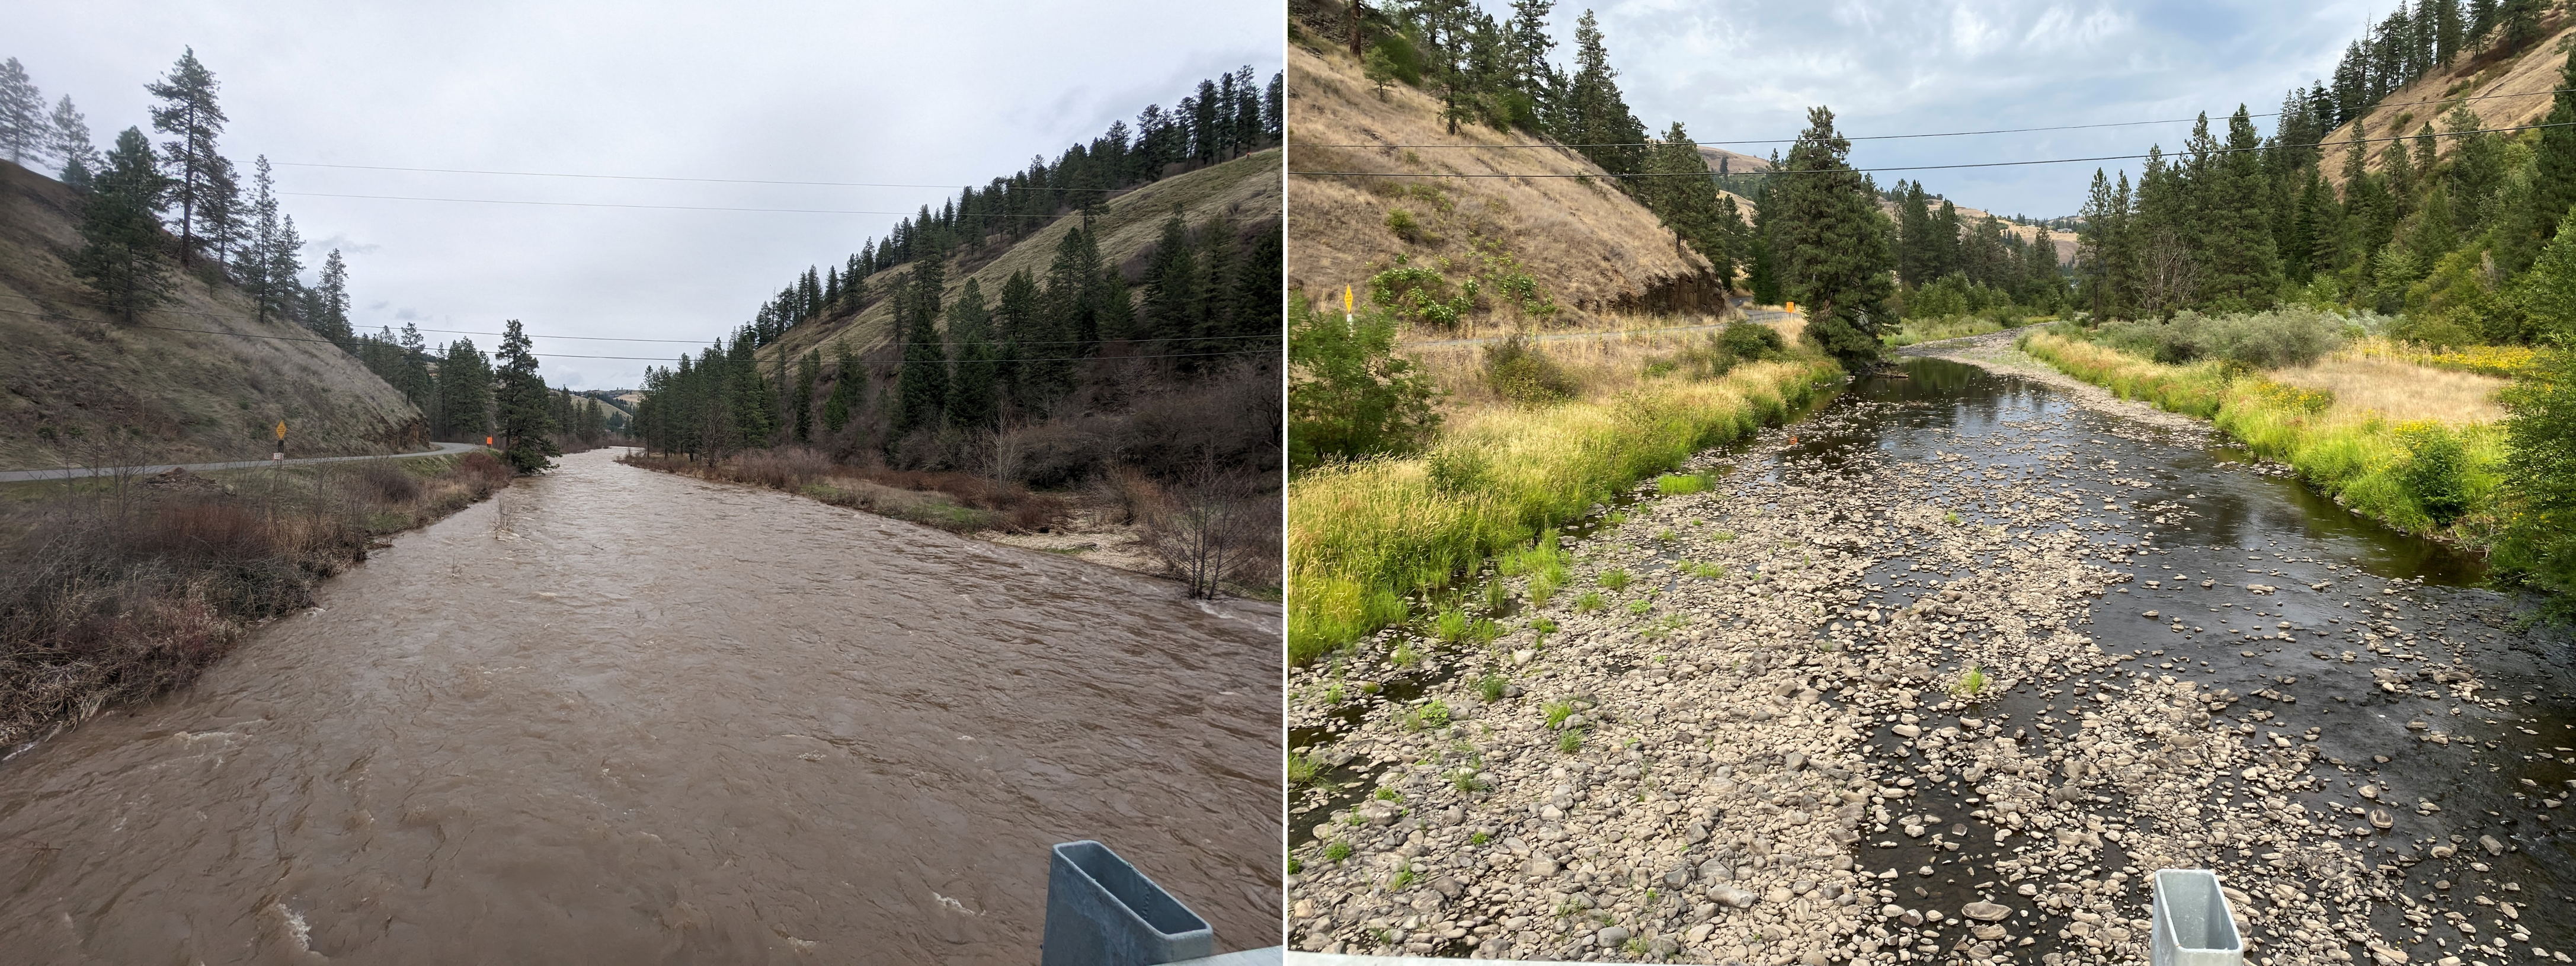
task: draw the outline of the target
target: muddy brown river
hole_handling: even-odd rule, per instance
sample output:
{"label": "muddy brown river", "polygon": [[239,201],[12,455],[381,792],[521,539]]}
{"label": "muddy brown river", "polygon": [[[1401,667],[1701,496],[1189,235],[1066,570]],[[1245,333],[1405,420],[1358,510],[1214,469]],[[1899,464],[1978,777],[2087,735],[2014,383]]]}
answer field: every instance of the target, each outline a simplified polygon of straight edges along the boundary
{"label": "muddy brown river", "polygon": [[193,686],[160,702],[107,714],[0,763],[0,959],[12,963],[230,963],[703,962],[1036,963],[1051,844],[1092,837],[1110,845],[1212,922],[1220,950],[1275,944],[1280,913],[1278,608],[1270,604],[1191,604],[1174,584],[842,510],[801,498],[632,469],[597,450],[413,535],[328,585],[317,609],[261,629]]}

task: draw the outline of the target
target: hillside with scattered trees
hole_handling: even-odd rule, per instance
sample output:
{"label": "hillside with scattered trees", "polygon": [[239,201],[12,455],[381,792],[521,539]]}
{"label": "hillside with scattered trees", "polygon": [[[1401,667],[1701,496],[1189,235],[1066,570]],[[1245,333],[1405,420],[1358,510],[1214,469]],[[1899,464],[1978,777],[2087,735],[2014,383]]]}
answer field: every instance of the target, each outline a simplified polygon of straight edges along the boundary
{"label": "hillside with scattered trees", "polygon": [[[773,459],[782,451],[815,454],[840,473],[910,485],[966,486],[978,501],[1032,508],[1031,491],[1064,494],[1078,507],[989,518],[965,512],[953,518],[1015,530],[1055,529],[1086,510],[1092,494],[1116,490],[1118,524],[1171,520],[1176,507],[1224,505],[1227,519],[1266,519],[1275,544],[1282,237],[1279,140],[1281,77],[1260,84],[1249,68],[1201,83],[1171,111],[1155,105],[1093,139],[923,210],[837,264],[804,270],[722,341],[649,372],[631,426],[648,451],[703,469]],[[1249,559],[1192,587],[1212,593],[1217,579],[1265,584],[1268,569]]]}
{"label": "hillside with scattered trees", "polygon": [[242,459],[267,453],[282,420],[295,455],[387,453],[421,448],[428,440],[476,441],[495,435],[521,470],[537,469],[561,446],[595,444],[608,435],[608,408],[543,384],[526,339],[496,360],[464,338],[433,347],[411,326],[367,336],[351,330],[348,265],[336,249],[311,266],[294,217],[283,210],[267,158],[254,158],[247,183],[220,147],[226,118],[215,73],[189,51],[145,90],[156,100],[149,121],[158,143],[138,125],[121,131],[103,154],[92,142],[85,116],[64,96],[47,109],[39,88],[13,57],[0,68],[0,247],[0,333],[16,351],[0,359],[0,463],[13,467]]}

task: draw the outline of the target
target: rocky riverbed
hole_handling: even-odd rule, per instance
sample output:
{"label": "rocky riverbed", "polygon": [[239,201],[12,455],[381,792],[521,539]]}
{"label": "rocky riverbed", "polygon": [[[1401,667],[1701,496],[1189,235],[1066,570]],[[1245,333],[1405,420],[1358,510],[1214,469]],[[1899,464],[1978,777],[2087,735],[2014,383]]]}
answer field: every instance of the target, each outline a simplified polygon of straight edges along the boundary
{"label": "rocky riverbed", "polygon": [[1290,947],[1314,951],[1619,961],[2107,964],[2146,958],[2148,877],[2158,868],[2218,869],[2259,964],[2567,962],[2568,925],[2539,921],[2568,871],[2553,825],[2575,733],[2541,701],[2560,653],[2509,630],[2502,598],[2373,574],[2464,571],[2360,530],[2284,527],[2284,518],[2323,511],[2287,500],[2261,467],[2210,461],[2210,439],[2190,423],[2137,421],[2077,405],[2054,389],[1921,360],[1906,379],[1872,379],[1804,422],[1687,466],[1712,488],[1609,507],[1563,539],[1564,588],[1533,604],[1530,574],[1505,577],[1492,636],[1398,629],[1291,674],[1292,750],[1318,777],[1296,793]]}

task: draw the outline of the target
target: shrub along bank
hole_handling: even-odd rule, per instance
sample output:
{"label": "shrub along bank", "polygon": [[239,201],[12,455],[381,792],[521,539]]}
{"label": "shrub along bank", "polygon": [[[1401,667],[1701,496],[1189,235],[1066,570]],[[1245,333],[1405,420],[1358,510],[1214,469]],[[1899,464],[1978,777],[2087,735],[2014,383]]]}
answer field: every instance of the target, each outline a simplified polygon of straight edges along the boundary
{"label": "shrub along bank", "polygon": [[1716,379],[1652,378],[1603,397],[1485,412],[1453,425],[1418,455],[1378,457],[1306,468],[1290,483],[1287,581],[1290,658],[1300,664],[1410,615],[1405,595],[1444,587],[1492,557],[1530,543],[1545,529],[1578,516],[1701,449],[1738,440],[1801,409],[1840,371],[1827,359],[1806,358],[1739,364]]}
{"label": "shrub along bank", "polygon": [[[2497,503],[2505,459],[2505,432],[2495,423],[2452,425],[2427,421],[2395,422],[2369,409],[2336,405],[2332,395],[2276,382],[2248,362],[2313,362],[2324,350],[2305,319],[2262,328],[2240,321],[2192,321],[2176,331],[2105,330],[2091,341],[2057,330],[2028,333],[2015,341],[2020,349],[2074,378],[2105,387],[2122,398],[2149,402],[2165,410],[2208,419],[2261,457],[2286,464],[2345,507],[2404,531],[2484,543],[2499,521]],[[2104,344],[2113,343],[2184,360],[2172,365]]]}

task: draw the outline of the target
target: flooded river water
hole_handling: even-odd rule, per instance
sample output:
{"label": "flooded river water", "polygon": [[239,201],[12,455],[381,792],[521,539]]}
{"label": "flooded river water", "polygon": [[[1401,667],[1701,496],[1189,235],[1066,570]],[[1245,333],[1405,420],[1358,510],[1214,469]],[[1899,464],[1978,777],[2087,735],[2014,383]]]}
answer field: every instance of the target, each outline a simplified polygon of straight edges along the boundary
{"label": "flooded river water", "polygon": [[192,687],[155,704],[108,713],[0,765],[0,959],[11,963],[1037,962],[1050,844],[1089,837],[1107,843],[1213,923],[1221,950],[1274,943],[1279,913],[1278,608],[1267,604],[1193,605],[1173,584],[841,510],[802,498],[626,468],[599,450],[413,535],[325,587],[318,608],[260,630]]}
{"label": "flooded river water", "polygon": [[[2565,636],[2529,629],[2472,557],[2374,525],[2180,419],[2080,401],[2066,386],[1919,357],[1895,375],[1863,379],[1798,423],[1692,462],[1714,482],[1708,494],[1627,499],[1568,529],[1570,584],[1544,608],[1527,605],[1527,580],[1506,578],[1508,634],[1491,646],[1433,644],[1415,627],[1291,675],[1291,746],[1318,762],[1321,781],[1295,799],[1291,919],[1295,948],[1612,960],[2071,963],[2143,960],[2146,874],[2163,867],[2213,867],[2233,889],[2259,964],[2564,962],[2576,948],[2576,920],[2557,914],[2576,887],[2567,799],[2576,792],[2576,703]],[[1452,726],[1424,730],[1418,710],[1437,700]]]}

